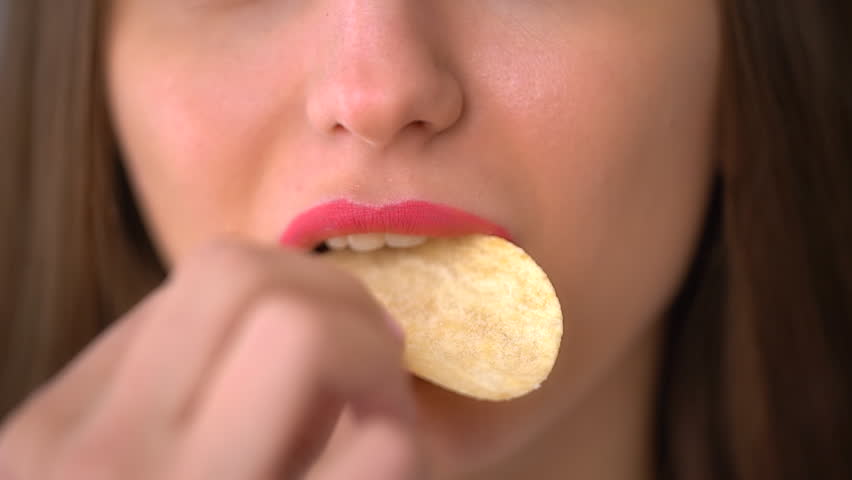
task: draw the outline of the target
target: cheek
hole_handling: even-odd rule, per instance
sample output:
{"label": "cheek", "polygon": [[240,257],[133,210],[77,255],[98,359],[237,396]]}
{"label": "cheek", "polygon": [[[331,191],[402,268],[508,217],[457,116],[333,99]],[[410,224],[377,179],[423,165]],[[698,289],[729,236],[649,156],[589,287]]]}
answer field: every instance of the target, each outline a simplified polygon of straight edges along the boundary
{"label": "cheek", "polygon": [[711,152],[718,55],[716,24],[687,8],[672,18],[620,24],[612,18],[579,23],[559,36],[559,43],[530,42],[510,55],[495,49],[478,66],[477,88],[497,100],[484,115],[505,142],[500,144],[503,174],[515,174],[514,196],[530,214],[519,215],[521,241],[548,269],[569,307],[567,313],[582,319],[607,319],[632,323],[657,317],[679,282],[700,227],[713,167]]}
{"label": "cheek", "polygon": [[564,306],[567,332],[559,367],[553,376],[565,395],[586,391],[609,372],[637,342],[648,340],[643,333],[658,325],[687,268],[701,225],[713,166],[710,154],[714,81],[704,78],[696,82],[651,58],[636,58],[634,52],[610,52],[606,64],[587,58],[576,67],[589,75],[571,82],[571,93],[562,110],[568,118],[562,131],[550,131],[548,135],[565,141],[539,149],[534,142],[530,173],[537,188],[531,196],[534,210],[541,213],[536,237],[530,243],[550,272]]}
{"label": "cheek", "polygon": [[[674,290],[691,255],[691,249],[700,226],[713,166],[711,153],[716,64],[714,50],[687,52],[624,41],[621,49],[613,47],[600,56],[577,58],[577,69],[589,74],[569,84],[570,98],[562,107],[568,117],[564,131],[549,134],[566,140],[560,148],[536,155],[537,208],[555,220],[545,225],[550,251],[559,251],[559,262],[571,269],[564,274],[567,292],[583,292],[582,298],[571,298],[581,311],[587,304],[590,318],[657,318],[670,293]],[[613,302],[614,291],[619,302]]]}
{"label": "cheek", "polygon": [[[488,113],[510,150],[502,167],[515,173],[519,187],[514,196],[528,212],[517,229],[525,234],[522,243],[545,268],[558,290],[565,314],[566,334],[556,371],[541,391],[542,417],[565,409],[602,379],[637,341],[648,339],[642,333],[658,324],[688,265],[702,222],[714,165],[711,154],[718,53],[712,22],[706,36],[681,31],[635,37],[617,29],[577,30],[566,44],[575,48],[552,47],[559,55],[536,56],[524,51],[510,57],[522,60],[495,62],[484,78],[500,79],[490,84],[504,101]],[[524,90],[519,93],[510,79],[514,72],[524,72]]]}
{"label": "cheek", "polygon": [[[248,204],[266,170],[275,145],[273,138],[295,123],[285,115],[296,112],[300,89],[294,82],[294,68],[267,68],[266,59],[222,50],[216,56],[191,54],[192,48],[176,46],[169,51],[142,41],[130,32],[114,39],[109,54],[109,81],[112,111],[125,159],[140,200],[161,245],[170,258],[190,249],[199,241],[218,231],[246,231],[253,220],[245,213],[252,211]],[[186,223],[187,218],[194,219],[191,226]]]}

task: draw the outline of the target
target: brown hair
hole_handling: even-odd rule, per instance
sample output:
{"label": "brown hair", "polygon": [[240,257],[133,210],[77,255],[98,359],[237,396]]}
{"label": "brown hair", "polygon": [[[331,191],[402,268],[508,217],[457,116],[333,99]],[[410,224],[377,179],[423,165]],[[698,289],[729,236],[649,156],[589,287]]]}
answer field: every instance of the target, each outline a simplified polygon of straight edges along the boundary
{"label": "brown hair", "polygon": [[[660,478],[825,479],[852,478],[848,449],[852,442],[852,423],[847,410],[852,401],[852,116],[848,21],[852,16],[848,0],[777,0],[771,3],[724,0],[725,55],[717,143],[723,166],[708,215],[705,234],[688,278],[670,311],[657,404],[657,464]],[[0,48],[0,221],[4,232],[0,260],[0,417],[8,412],[161,280],[163,274],[130,193],[107,114],[100,58],[100,26],[104,13],[99,1],[10,0]]]}
{"label": "brown hair", "polygon": [[99,60],[101,22],[105,13],[97,0],[55,2],[48,0],[5,1],[8,11],[0,46],[0,171],[0,224],[5,233],[0,258],[0,343],[0,415],[7,413],[16,402],[56,371],[113,320],[154,286],[163,275],[133,206],[109,126]]}

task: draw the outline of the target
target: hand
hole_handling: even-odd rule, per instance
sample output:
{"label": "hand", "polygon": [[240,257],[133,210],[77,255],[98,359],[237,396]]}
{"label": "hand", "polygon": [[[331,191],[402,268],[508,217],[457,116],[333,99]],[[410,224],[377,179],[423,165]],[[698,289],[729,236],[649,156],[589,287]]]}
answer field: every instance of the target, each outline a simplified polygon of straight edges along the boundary
{"label": "hand", "polygon": [[[386,315],[360,283],[322,261],[292,252],[245,246],[230,240],[209,246],[177,267],[168,281],[98,339],[67,368],[20,407],[0,433],[0,471],[6,470],[12,480],[136,480],[264,480],[296,478],[310,470],[311,479],[421,479],[421,465],[413,429],[413,399],[401,364],[402,342],[389,326]],[[342,445],[324,449],[344,405],[354,425]]]}

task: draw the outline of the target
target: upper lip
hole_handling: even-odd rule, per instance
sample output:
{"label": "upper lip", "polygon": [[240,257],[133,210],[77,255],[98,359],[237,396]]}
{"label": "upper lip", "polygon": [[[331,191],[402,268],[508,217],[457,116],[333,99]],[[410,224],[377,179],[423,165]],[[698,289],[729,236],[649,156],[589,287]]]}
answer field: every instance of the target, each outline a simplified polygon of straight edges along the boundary
{"label": "upper lip", "polygon": [[485,234],[499,236],[511,241],[511,236],[505,228],[481,217],[454,207],[418,200],[409,200],[397,203],[376,206],[357,203],[346,199],[340,199],[318,205],[298,214],[290,223],[280,238],[281,245],[304,249],[314,248],[329,238],[353,234],[381,232],[434,237],[474,234]]}

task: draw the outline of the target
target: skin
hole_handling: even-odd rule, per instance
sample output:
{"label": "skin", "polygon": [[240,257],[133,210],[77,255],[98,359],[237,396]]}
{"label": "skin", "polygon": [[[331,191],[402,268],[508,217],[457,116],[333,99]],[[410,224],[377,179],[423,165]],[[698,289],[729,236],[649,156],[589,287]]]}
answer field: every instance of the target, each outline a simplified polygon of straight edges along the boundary
{"label": "skin", "polygon": [[[263,306],[270,295],[280,321],[263,320],[269,338],[303,338],[307,353],[288,359],[297,367],[283,368],[275,340],[266,340],[264,353],[197,356],[206,360],[272,371],[266,399],[233,393],[244,387],[232,376],[196,400],[200,405],[219,404],[220,417],[206,416],[202,428],[189,427],[172,445],[194,445],[159,462],[202,468],[222,462],[216,443],[203,440],[230,431],[229,417],[256,419],[240,446],[244,474],[275,470],[269,463],[318,465],[331,478],[350,478],[353,471],[375,467],[372,478],[650,478],[650,416],[662,318],[688,267],[702,223],[713,171],[712,142],[720,52],[719,7],[711,0],[454,1],[342,0],[299,2],[216,0],[115,0],[109,16],[105,54],[112,115],[137,197],[161,255],[182,279],[166,285],[147,312],[128,316],[142,326],[121,338],[136,349],[139,365],[124,364],[123,376],[151,370],[143,358],[184,358],[140,333],[176,323],[166,312],[192,312],[218,319],[160,335],[192,344],[219,327],[219,345],[231,342],[226,325],[257,324],[255,314],[210,312],[202,300],[214,294]],[[369,375],[348,364],[373,348],[377,365],[399,353],[392,335],[379,335],[382,314],[359,286],[319,261],[276,248],[279,233],[301,210],[340,196],[373,205],[415,198],[456,206],[503,225],[549,274],[564,307],[566,337],[551,378],[535,393],[513,402],[490,404],[462,398],[384,367]],[[293,451],[291,440],[309,434],[321,446],[331,431],[327,419],[346,406],[325,453]],[[311,385],[337,385],[342,375],[360,379],[333,400],[306,399]],[[292,418],[301,404],[319,405],[301,412],[308,423],[261,436],[271,417]],[[373,338],[346,354],[334,354],[344,323],[356,337]],[[297,280],[271,281],[274,265],[309,277],[314,288],[304,289]],[[238,299],[233,291],[263,292],[238,284],[240,277],[246,284],[276,284],[271,295],[249,293]],[[86,390],[70,371],[64,395]],[[210,372],[183,379],[192,384],[217,383]],[[352,298],[345,313],[327,306],[337,297]],[[106,402],[119,417],[128,419],[128,404]],[[56,405],[63,394],[48,391],[41,403]],[[226,235],[240,239],[223,247],[212,240]],[[142,393],[143,386],[125,385],[128,398]],[[368,425],[391,425],[370,438]],[[253,437],[278,439],[254,448]],[[417,406],[415,420],[404,414]],[[360,448],[370,454],[346,456]],[[162,382],[147,388],[170,389]],[[250,270],[244,277],[227,272]]]}

